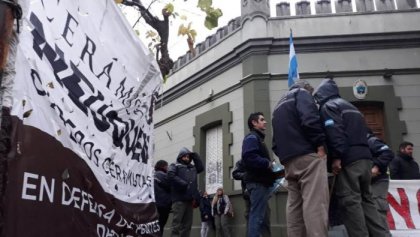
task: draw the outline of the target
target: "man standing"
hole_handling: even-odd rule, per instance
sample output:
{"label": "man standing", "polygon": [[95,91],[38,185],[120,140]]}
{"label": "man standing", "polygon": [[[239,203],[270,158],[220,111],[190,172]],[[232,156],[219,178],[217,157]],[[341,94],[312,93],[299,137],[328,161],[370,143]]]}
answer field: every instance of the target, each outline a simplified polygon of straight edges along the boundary
{"label": "man standing", "polygon": [[318,110],[314,100],[311,94],[312,88],[309,83],[303,80],[298,80],[280,100],[274,110],[272,122],[273,130],[273,151],[279,157],[280,161],[285,167],[285,177],[287,181],[288,198],[287,201],[287,230],[288,236],[317,236],[321,237],[328,236],[328,215],[329,197],[326,159],[326,155],[324,149],[325,135],[321,124]]}
{"label": "man standing", "polygon": [[245,182],[250,198],[250,208],[248,224],[248,237],[259,237],[262,231],[262,227],[266,210],[268,205],[268,201],[271,195],[270,189],[274,182],[274,174],[271,168],[272,162],[269,156],[269,153],[264,141],[266,126],[266,120],[261,112],[251,113],[248,119],[248,126],[250,130],[249,134],[245,136],[242,146],[242,158],[246,171]]}
{"label": "man standing", "polygon": [[372,176],[371,186],[373,198],[375,204],[380,216],[380,223],[386,230],[390,235],[388,223],[387,218],[387,212],[389,208],[388,204],[387,199],[389,184],[389,177],[387,173],[387,169],[389,164],[394,157],[394,153],[390,149],[388,145],[387,145],[373,134],[370,130],[367,135],[369,148],[373,157],[373,166],[371,170]]}
{"label": "man standing", "polygon": [[[172,185],[171,184],[173,218],[172,225],[172,230],[171,237],[189,237],[193,220],[193,204],[198,204],[200,200],[200,196],[198,192],[197,174],[201,173],[204,169],[202,162],[198,154],[190,151],[184,147],[179,152],[176,163],[171,164],[168,171],[168,178]],[[192,163],[193,160],[194,166]]]}
{"label": "man standing", "polygon": [[378,213],[373,200],[370,186],[371,180],[372,156],[368,146],[367,137],[368,130],[363,117],[359,110],[354,106],[340,97],[338,88],[335,82],[331,79],[324,79],[318,87],[315,93],[315,98],[320,105],[321,119],[323,122],[327,137],[327,143],[329,154],[332,159],[332,169],[337,178],[335,190],[339,205],[342,219],[350,237],[370,236],[375,237],[389,236],[385,229],[380,225]]}
{"label": "man standing", "polygon": [[400,145],[398,154],[395,158],[390,165],[390,169],[391,179],[404,180],[416,180],[420,179],[419,165],[417,163],[413,158],[413,143],[404,141]]}

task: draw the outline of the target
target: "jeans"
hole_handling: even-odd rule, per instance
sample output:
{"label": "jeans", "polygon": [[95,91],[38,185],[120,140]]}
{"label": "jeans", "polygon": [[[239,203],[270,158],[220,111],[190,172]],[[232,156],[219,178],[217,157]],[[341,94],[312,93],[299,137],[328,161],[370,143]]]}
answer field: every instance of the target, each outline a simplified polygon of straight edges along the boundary
{"label": "jeans", "polygon": [[201,237],[207,237],[208,235],[208,234],[210,227],[210,221],[202,221],[201,224],[201,229],[200,234],[201,232]]}
{"label": "jeans", "polygon": [[[271,210],[269,206],[270,205],[267,205],[263,225],[262,223],[261,237],[271,237],[271,224],[270,220]],[[250,200],[248,199],[244,199],[245,203],[245,213],[246,229],[246,237],[248,236],[248,230],[249,216],[250,204]]]}
{"label": "jeans", "polygon": [[248,227],[248,237],[259,237],[262,231],[262,227],[264,220],[265,214],[270,196],[271,196],[270,187],[265,186],[259,183],[251,182],[246,185],[250,195],[250,207]]}

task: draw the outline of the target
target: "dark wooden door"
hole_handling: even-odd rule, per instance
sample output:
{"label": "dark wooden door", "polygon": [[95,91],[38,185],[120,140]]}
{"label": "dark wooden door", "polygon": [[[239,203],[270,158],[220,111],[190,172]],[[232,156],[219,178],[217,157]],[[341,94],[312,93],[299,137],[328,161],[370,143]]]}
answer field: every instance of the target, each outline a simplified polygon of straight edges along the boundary
{"label": "dark wooden door", "polygon": [[383,104],[381,103],[354,103],[354,104],[363,114],[366,122],[368,126],[373,132],[376,136],[384,141],[386,141],[385,127],[384,119]]}

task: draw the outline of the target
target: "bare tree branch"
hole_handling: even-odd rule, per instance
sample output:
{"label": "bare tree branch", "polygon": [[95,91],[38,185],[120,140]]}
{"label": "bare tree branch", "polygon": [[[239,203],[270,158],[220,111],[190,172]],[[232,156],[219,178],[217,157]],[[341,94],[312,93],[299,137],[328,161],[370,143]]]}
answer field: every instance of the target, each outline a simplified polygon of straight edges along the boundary
{"label": "bare tree branch", "polygon": [[169,29],[169,19],[170,13],[164,9],[162,10],[163,20],[160,20],[149,11],[149,8],[145,8],[143,4],[138,0],[125,0],[121,3],[127,6],[132,6],[137,7],[147,24],[148,24],[157,31],[160,37],[160,42],[159,49],[157,54],[161,53],[161,56],[158,62],[161,72],[163,76],[168,75],[173,66],[173,60],[170,58],[168,49]]}
{"label": "bare tree branch", "polygon": [[[143,17],[141,14],[140,16],[137,20],[133,26],[133,29],[141,19]],[[153,0],[149,5],[147,8],[147,10],[150,10],[150,7],[153,6],[151,5],[157,1],[158,0]]]}

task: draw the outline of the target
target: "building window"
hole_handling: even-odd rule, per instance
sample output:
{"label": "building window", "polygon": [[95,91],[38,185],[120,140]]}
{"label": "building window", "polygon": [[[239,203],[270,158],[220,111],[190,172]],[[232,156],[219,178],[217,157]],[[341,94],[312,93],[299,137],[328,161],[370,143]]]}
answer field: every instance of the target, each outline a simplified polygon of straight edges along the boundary
{"label": "building window", "polygon": [[206,189],[209,194],[217,193],[216,192],[218,188],[223,186],[223,142],[222,126],[217,126],[206,131],[206,174]]}
{"label": "building window", "polygon": [[199,189],[202,191],[206,191],[209,193],[215,193],[218,187],[223,187],[226,193],[233,191],[233,181],[230,174],[233,166],[233,157],[230,153],[230,147],[233,141],[233,134],[229,131],[229,127],[232,122],[232,113],[229,109],[229,104],[226,103],[196,116],[195,123],[193,130],[193,134],[195,138],[195,143],[193,147],[194,151],[199,153],[205,166],[205,172],[202,172],[199,176]]}

